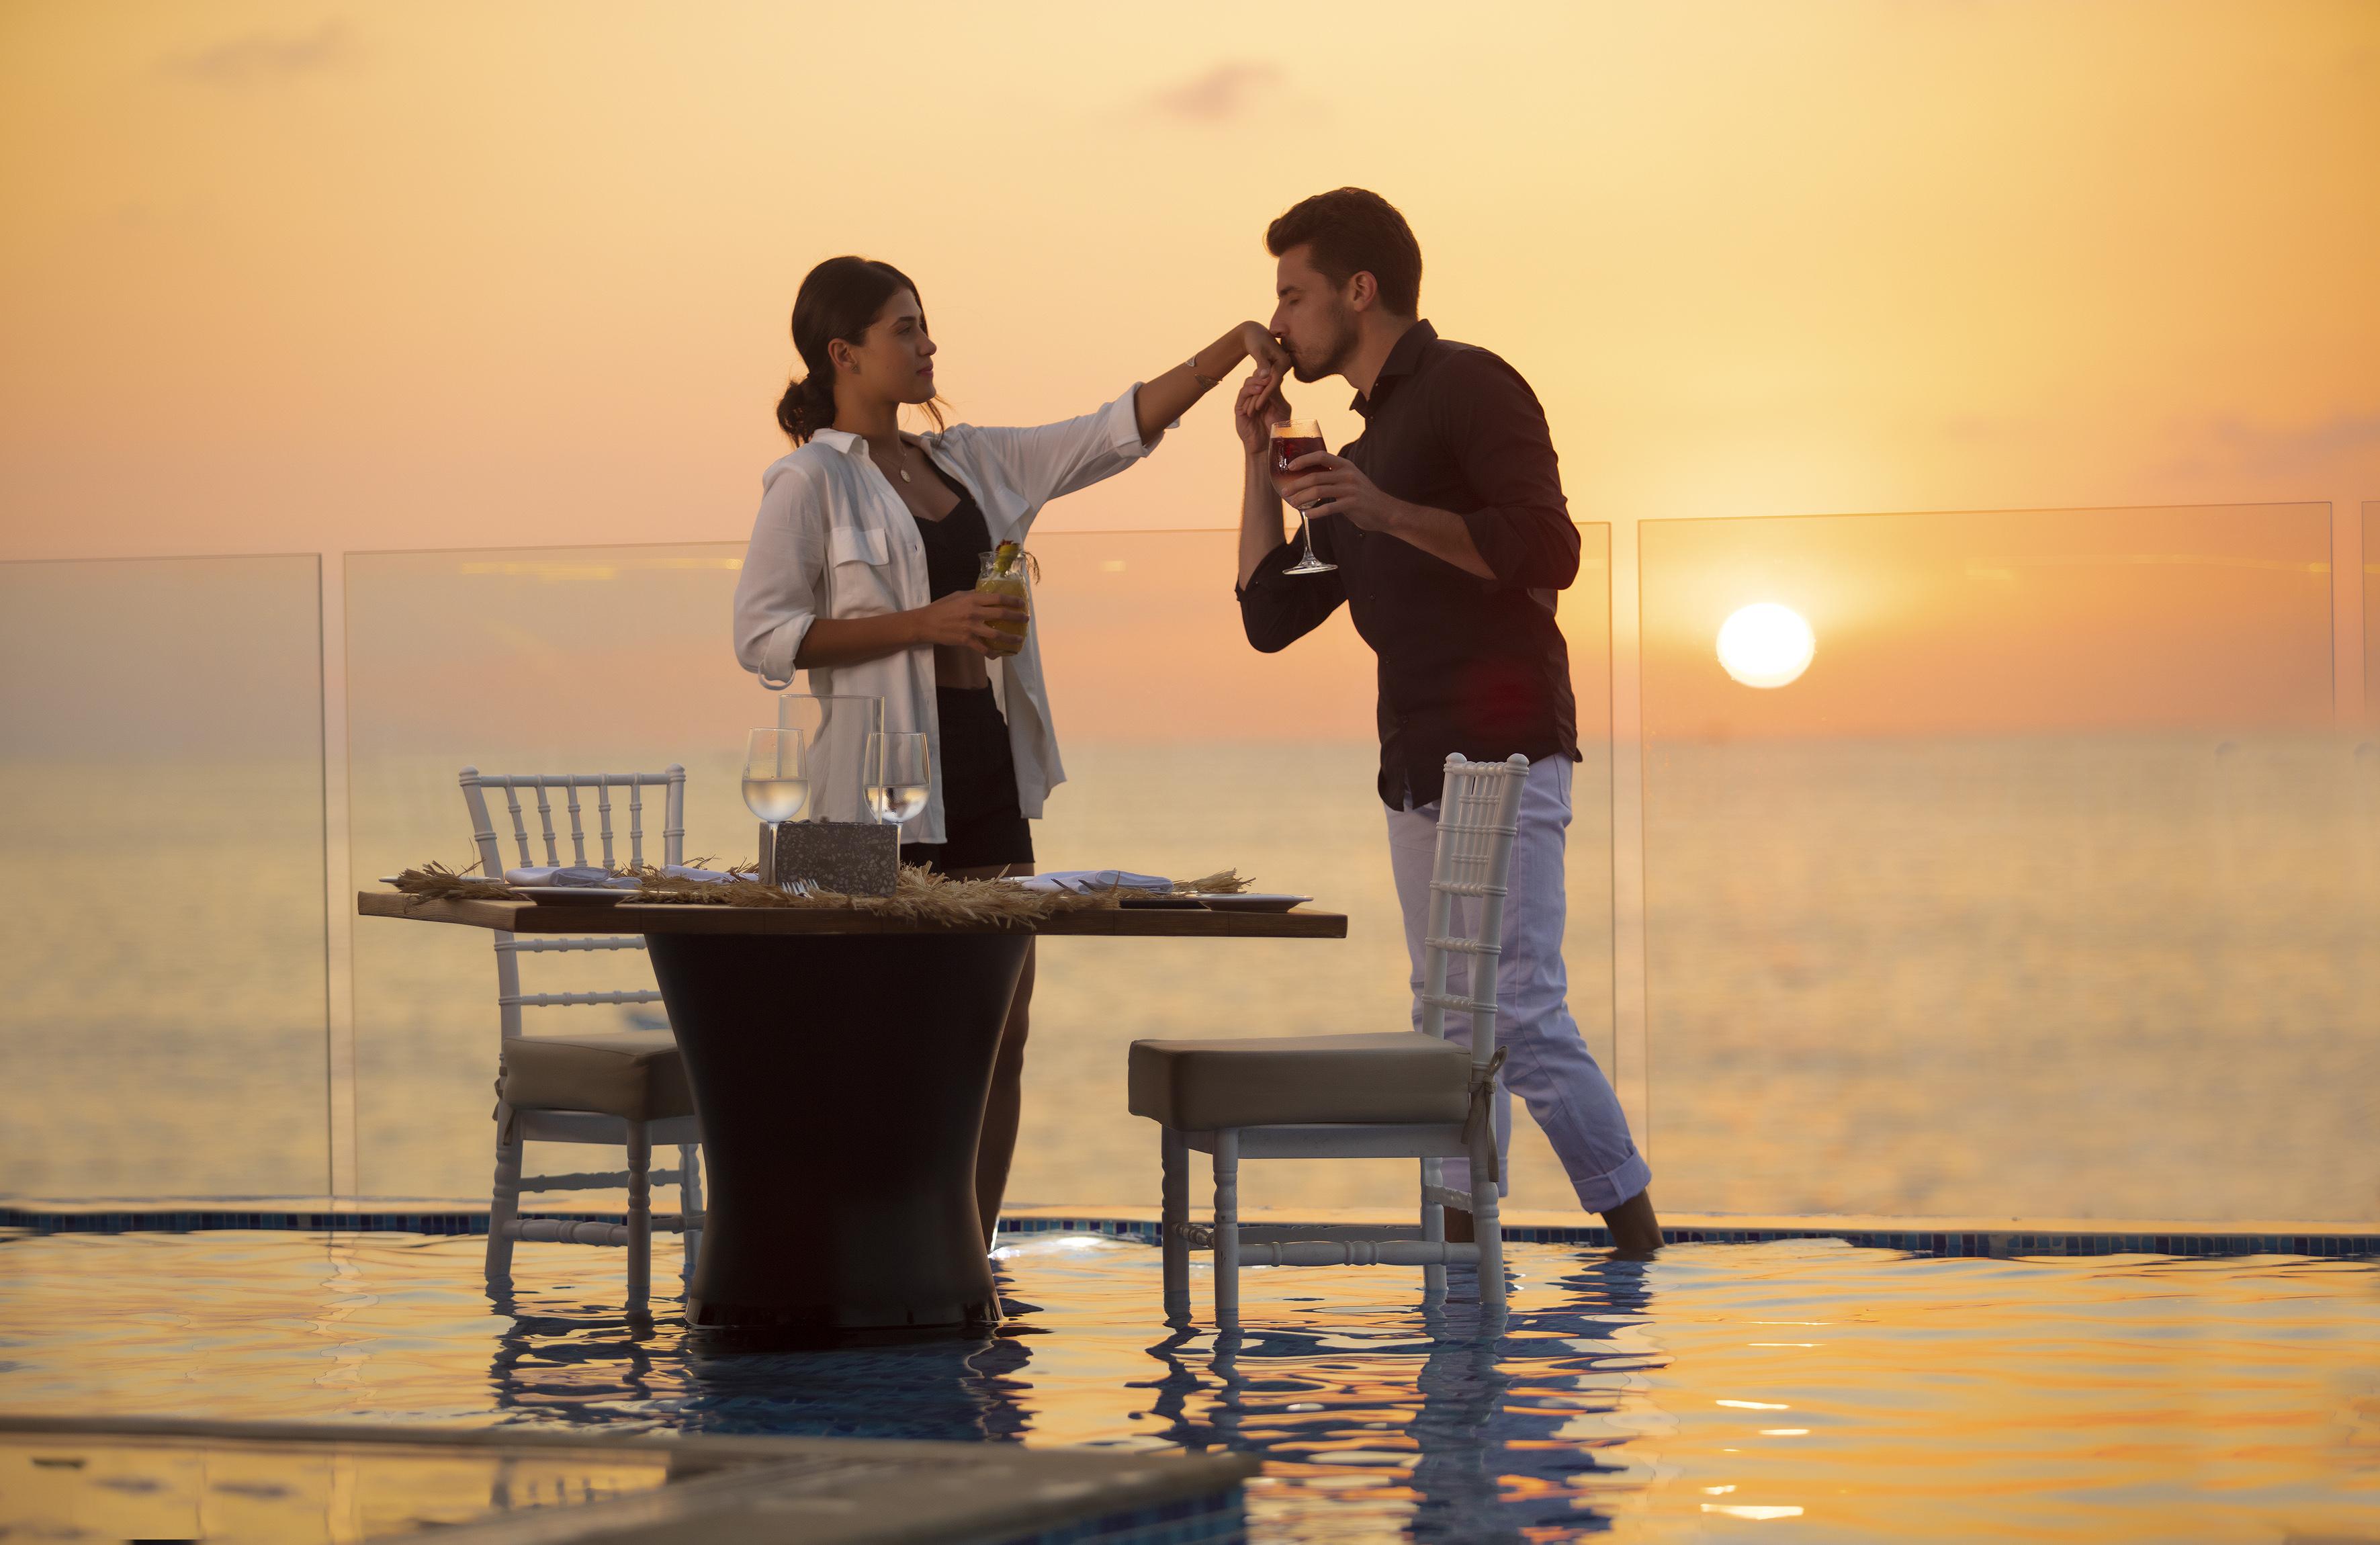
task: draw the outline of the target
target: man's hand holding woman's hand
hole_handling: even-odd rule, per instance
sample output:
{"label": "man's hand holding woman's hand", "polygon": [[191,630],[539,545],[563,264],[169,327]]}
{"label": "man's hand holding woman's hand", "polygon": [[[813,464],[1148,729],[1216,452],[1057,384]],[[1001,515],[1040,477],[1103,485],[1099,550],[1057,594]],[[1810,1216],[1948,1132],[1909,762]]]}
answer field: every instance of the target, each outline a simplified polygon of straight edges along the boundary
{"label": "man's hand holding woman's hand", "polygon": [[1256,367],[1242,387],[1234,406],[1234,426],[1245,450],[1252,457],[1264,452],[1269,446],[1270,425],[1286,420],[1290,411],[1280,389],[1293,364],[1287,350],[1260,324],[1251,322],[1241,324],[1239,335]]}
{"label": "man's hand holding woman's hand", "polygon": [[1287,420],[1290,410],[1281,393],[1281,374],[1271,367],[1260,363],[1242,387],[1234,406],[1234,426],[1248,456],[1255,456],[1265,453],[1269,445],[1271,425]]}
{"label": "man's hand holding woman's hand", "polygon": [[965,590],[950,593],[916,611],[916,643],[964,648],[987,657],[992,655],[997,645],[1015,638],[1014,632],[1003,634],[994,627],[995,621],[1019,625],[1027,621],[1026,609],[1013,597],[986,591]]}

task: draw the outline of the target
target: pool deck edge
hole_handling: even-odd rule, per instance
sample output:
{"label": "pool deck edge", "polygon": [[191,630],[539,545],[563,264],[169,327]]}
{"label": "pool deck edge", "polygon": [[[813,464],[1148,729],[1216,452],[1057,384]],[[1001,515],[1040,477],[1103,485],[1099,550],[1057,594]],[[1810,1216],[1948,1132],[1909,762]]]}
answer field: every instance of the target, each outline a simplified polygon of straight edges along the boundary
{"label": "pool deck edge", "polygon": [[382,1421],[257,1422],[181,1417],[0,1416],[0,1445],[64,1447],[109,1442],[203,1451],[230,1447],[303,1453],[376,1447],[443,1454],[648,1454],[668,1458],[671,1480],[656,1489],[608,1499],[498,1514],[440,1529],[437,1538],[467,1545],[549,1545],[598,1539],[614,1545],[757,1545],[795,1537],[817,1545],[920,1545],[994,1540],[1033,1545],[1090,1545],[1159,1539],[1220,1542],[1244,1538],[1243,1488],[1261,1465],[1246,1454],[1128,1454],[1101,1449],[822,1437],[615,1434],[528,1429],[517,1425]]}
{"label": "pool deck edge", "polygon": [[[2380,1223],[2082,1219],[1932,1218],[1672,1213],[1663,1219],[1669,1243],[1760,1243],[1791,1239],[1832,1239],[1856,1246],[1952,1257],[2100,1256],[2104,1255],[2356,1257],[2380,1255]],[[169,1198],[0,1202],[0,1228],[42,1235],[237,1230],[445,1235],[485,1235],[486,1210],[439,1198],[258,1198],[214,1200]],[[1160,1222],[1155,1209],[1018,1205],[1002,1213],[1002,1235],[1012,1239],[1050,1233],[1087,1234],[1154,1242]],[[1249,1209],[1243,1221],[1268,1236],[1412,1226],[1403,1210],[1343,1209],[1318,1216],[1311,1210]],[[1503,1214],[1507,1241],[1609,1246],[1609,1230],[1571,1211],[1517,1209]],[[616,1211],[540,1210],[537,1215],[620,1222]]]}

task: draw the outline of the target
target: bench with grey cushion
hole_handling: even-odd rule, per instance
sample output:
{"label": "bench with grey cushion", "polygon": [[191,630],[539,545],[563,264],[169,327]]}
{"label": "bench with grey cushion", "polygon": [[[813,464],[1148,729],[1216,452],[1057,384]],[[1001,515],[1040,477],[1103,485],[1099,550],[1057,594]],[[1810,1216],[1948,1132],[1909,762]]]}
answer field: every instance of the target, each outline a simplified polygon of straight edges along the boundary
{"label": "bench with grey cushion", "polygon": [[[1476,1263],[1483,1306],[1500,1310],[1504,1300],[1497,1190],[1498,1157],[1488,1101],[1500,1057],[1495,1036],[1497,960],[1525,757],[1478,764],[1449,757],[1433,868],[1420,1031],[1237,1040],[1141,1040],[1130,1047],[1128,1107],[1161,1126],[1163,1283],[1169,1315],[1188,1308],[1188,1251],[1195,1241],[1212,1238],[1217,1320],[1236,1320],[1240,1264],[1400,1264],[1423,1266],[1427,1289],[1442,1293],[1449,1262]],[[1378,1236],[1333,1227],[1329,1237],[1243,1245],[1238,1219],[1237,1166],[1242,1159],[1408,1157],[1420,1160],[1420,1238]],[[1188,1151],[1212,1155],[1215,1201],[1211,1231],[1188,1221]],[[1451,1205],[1474,1214],[1476,1243],[1446,1242],[1443,1210]],[[1476,1192],[1452,1192],[1442,1184],[1442,1160],[1468,1156]],[[1469,996],[1449,993],[1447,964],[1460,954],[1483,967],[1468,973]],[[1471,1016],[1472,1045],[1467,1049],[1442,1037],[1450,1009]]]}
{"label": "bench with grey cushion", "polygon": [[1463,1046],[1417,1031],[1229,1040],[1142,1040],[1130,1048],[1128,1101],[1131,1112],[1178,1130],[1197,1132],[1287,1125],[1441,1125],[1466,1119],[1472,1059]]}
{"label": "bench with grey cushion", "polygon": [[626,1121],[652,1123],[694,1114],[685,1070],[674,1035],[665,1029],[516,1037],[506,1043],[500,1056],[499,1094],[514,1111],[578,1111],[597,1113]]}

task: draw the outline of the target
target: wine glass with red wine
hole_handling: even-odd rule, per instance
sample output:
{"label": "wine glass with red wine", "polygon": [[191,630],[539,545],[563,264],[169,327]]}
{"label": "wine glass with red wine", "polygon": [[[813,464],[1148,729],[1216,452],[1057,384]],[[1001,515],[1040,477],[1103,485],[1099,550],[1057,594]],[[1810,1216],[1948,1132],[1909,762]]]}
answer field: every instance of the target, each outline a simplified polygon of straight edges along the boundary
{"label": "wine glass with red wine", "polygon": [[[1302,457],[1326,450],[1318,421],[1292,420],[1272,424],[1269,469],[1277,493],[1281,494],[1290,481],[1305,473],[1292,473],[1290,466]],[[1305,552],[1300,561],[1281,572],[1292,575],[1307,575],[1335,571],[1337,565],[1320,562],[1314,554],[1311,529],[1305,510],[1297,510]]]}

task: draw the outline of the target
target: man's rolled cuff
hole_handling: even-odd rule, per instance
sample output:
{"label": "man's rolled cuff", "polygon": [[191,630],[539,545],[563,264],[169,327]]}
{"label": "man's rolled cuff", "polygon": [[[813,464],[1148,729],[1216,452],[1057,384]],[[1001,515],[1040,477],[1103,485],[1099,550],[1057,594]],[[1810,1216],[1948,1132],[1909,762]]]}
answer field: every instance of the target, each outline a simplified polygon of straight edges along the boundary
{"label": "man's rolled cuff", "polygon": [[1235,594],[1244,598],[1253,590],[1262,586],[1269,589],[1270,583],[1282,578],[1287,568],[1294,563],[1301,549],[1298,541],[1293,538],[1268,553],[1259,562],[1246,584],[1235,586]]}
{"label": "man's rolled cuff", "polygon": [[[1562,515],[1492,507],[1459,513],[1467,534],[1496,583],[1533,590],[1565,590],[1576,579],[1581,554],[1576,527]],[[1539,540],[1540,535],[1524,529],[1529,525],[1558,520],[1568,539]]]}

